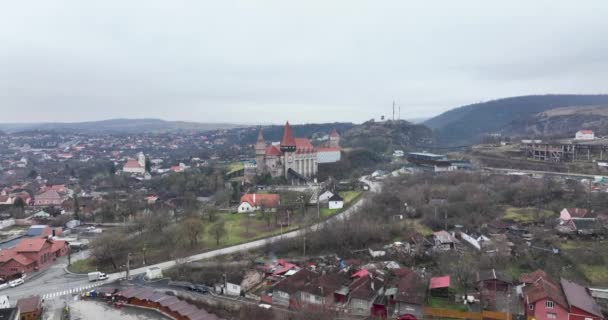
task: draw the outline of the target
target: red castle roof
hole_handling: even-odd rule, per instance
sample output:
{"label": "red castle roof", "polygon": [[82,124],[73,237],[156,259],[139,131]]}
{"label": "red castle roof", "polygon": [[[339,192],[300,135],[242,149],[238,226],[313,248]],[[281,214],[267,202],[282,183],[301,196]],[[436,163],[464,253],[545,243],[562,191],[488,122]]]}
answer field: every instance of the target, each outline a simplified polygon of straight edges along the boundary
{"label": "red castle roof", "polygon": [[296,141],[293,136],[292,130],[290,126],[289,122],[286,122],[284,129],[283,136],[281,142],[281,146],[296,146]]}

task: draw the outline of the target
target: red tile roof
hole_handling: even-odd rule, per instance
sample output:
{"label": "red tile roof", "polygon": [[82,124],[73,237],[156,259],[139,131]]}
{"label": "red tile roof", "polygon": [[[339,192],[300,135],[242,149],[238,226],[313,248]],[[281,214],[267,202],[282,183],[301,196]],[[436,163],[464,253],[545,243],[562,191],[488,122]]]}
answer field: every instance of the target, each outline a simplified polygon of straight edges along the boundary
{"label": "red tile roof", "polygon": [[138,161],[133,159],[130,159],[125,163],[124,168],[141,168],[141,167]]}
{"label": "red tile roof", "polygon": [[280,150],[277,146],[271,145],[266,148],[265,155],[268,156],[279,156],[281,155],[281,151]]}
{"label": "red tile roof", "polygon": [[558,285],[547,279],[543,278],[539,278],[533,283],[524,287],[523,292],[524,299],[527,304],[531,304],[543,299],[549,299],[563,307],[563,308],[568,309],[568,305],[559,285]]}
{"label": "red tile roof", "polygon": [[591,134],[594,132],[591,130],[587,130],[586,129],[578,131],[579,133],[586,134]]}
{"label": "red tile roof", "polygon": [[445,288],[450,287],[450,276],[448,275],[449,276],[434,277],[430,279],[429,289],[434,289]]}
{"label": "red tile roof", "polygon": [[547,273],[543,270],[539,269],[530,273],[522,274],[519,279],[521,283],[526,284],[531,284],[533,283],[540,278],[548,278],[548,277]]}
{"label": "red tile roof", "polygon": [[295,138],[296,152],[297,153],[311,153],[315,151],[314,147],[307,138]]}
{"label": "red tile roof", "polygon": [[330,147],[319,147],[321,148],[317,148],[317,152],[333,152],[340,151],[340,148]]}
{"label": "red tile roof", "polygon": [[14,260],[20,264],[24,266],[26,266],[34,262],[34,261],[27,257],[18,253],[15,248],[11,248],[9,249],[4,249],[0,250],[0,263],[5,263],[11,260]]}
{"label": "red tile roof", "polygon": [[283,136],[281,142],[281,146],[296,146],[296,142],[293,136],[292,130],[290,126],[289,122],[286,122],[284,129]]}
{"label": "red tile roof", "polygon": [[57,191],[53,189],[50,189],[36,196],[37,201],[38,200],[42,199],[49,200],[61,200],[61,197]]}
{"label": "red tile roof", "polygon": [[67,242],[64,240],[54,240],[52,241],[51,252],[55,252],[63,249],[67,247]]}
{"label": "red tile roof", "polygon": [[246,202],[250,204],[253,207],[264,205],[264,206],[273,208],[278,206],[280,199],[280,195],[276,194],[244,194],[240,200],[241,203]]}
{"label": "red tile roof", "polygon": [[44,246],[47,242],[47,239],[41,238],[27,238],[22,240],[17,244],[16,249],[17,252],[39,252]]}

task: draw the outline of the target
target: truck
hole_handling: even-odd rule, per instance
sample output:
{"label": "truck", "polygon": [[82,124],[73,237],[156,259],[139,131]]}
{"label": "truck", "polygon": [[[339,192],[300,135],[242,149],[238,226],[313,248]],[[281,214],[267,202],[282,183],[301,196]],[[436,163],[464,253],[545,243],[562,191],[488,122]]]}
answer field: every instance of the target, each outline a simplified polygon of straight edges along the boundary
{"label": "truck", "polygon": [[88,273],[88,277],[89,281],[95,281],[104,280],[108,279],[108,277],[105,273],[96,271],[97,272],[94,272]]}

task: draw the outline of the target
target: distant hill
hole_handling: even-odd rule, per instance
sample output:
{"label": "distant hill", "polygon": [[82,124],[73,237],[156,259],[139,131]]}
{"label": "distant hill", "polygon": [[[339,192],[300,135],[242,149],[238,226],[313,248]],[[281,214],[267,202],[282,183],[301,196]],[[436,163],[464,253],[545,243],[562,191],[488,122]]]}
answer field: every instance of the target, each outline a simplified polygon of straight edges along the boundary
{"label": "distant hill", "polygon": [[86,133],[130,133],[153,132],[182,131],[204,131],[220,129],[226,129],[238,127],[242,127],[241,125],[220,123],[204,123],[176,121],[167,121],[159,119],[112,119],[108,120],[83,122],[63,123],[0,123],[0,130],[7,132],[14,132],[35,130],[48,131],[61,131],[65,132],[76,131]]}
{"label": "distant hill", "polygon": [[502,129],[503,134],[513,136],[566,137],[573,137],[578,130],[583,129],[589,129],[594,131],[597,136],[608,136],[608,105],[598,105],[596,106],[576,106],[551,109],[539,113],[524,121],[515,121],[508,125]]}
{"label": "distant hill", "polygon": [[392,121],[377,122],[369,121],[354,127],[342,134],[342,147],[364,148],[378,152],[391,152],[396,149],[407,150],[430,146],[433,140],[433,135],[431,129],[423,125],[415,124],[404,120]]}
{"label": "distant hill", "polygon": [[[435,137],[438,145],[464,145],[479,142],[484,135],[496,133],[517,134],[517,130],[523,130],[531,123],[538,121],[541,113],[553,109],[570,107],[576,109],[587,106],[608,105],[608,95],[536,95],[534,96],[524,96],[507,98],[469,105],[450,110],[423,123],[434,130]],[[570,132],[575,129],[579,129],[582,122],[564,122],[562,117],[562,123],[569,123],[567,130],[565,128],[559,129]],[[570,115],[563,115],[564,118]]]}

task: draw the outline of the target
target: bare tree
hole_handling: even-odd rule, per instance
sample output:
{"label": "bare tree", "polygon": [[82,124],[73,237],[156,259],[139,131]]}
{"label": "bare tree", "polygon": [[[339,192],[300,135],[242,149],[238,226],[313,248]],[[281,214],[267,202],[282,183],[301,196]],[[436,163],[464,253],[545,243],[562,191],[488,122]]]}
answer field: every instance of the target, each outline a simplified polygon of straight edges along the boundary
{"label": "bare tree", "polygon": [[202,223],[201,219],[193,216],[186,219],[182,220],[180,227],[182,232],[188,239],[190,247],[194,247],[198,245],[199,237],[203,233],[204,229],[204,225]]}
{"label": "bare tree", "polygon": [[216,245],[219,246],[220,240],[222,238],[226,236],[227,235],[227,231],[225,227],[225,222],[222,220],[212,225],[209,231],[210,235],[216,240]]}

